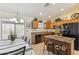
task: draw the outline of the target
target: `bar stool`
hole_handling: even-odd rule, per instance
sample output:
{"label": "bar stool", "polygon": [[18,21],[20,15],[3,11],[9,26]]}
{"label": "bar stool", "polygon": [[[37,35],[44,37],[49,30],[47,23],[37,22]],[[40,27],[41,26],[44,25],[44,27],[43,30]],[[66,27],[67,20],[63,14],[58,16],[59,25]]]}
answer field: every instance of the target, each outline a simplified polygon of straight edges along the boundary
{"label": "bar stool", "polygon": [[54,54],[58,55],[61,49],[61,45],[55,44],[54,43],[54,47],[55,49]]}
{"label": "bar stool", "polygon": [[53,44],[54,46],[53,41],[52,39],[48,39],[44,41],[44,44],[43,55],[44,53],[45,48],[47,48],[48,54],[49,56],[51,51],[53,54]]}
{"label": "bar stool", "polygon": [[61,52],[60,54],[63,55],[67,55],[67,47],[64,45],[62,45]]}
{"label": "bar stool", "polygon": [[43,53],[43,55],[47,44],[47,42],[48,41],[44,40],[44,44]]}

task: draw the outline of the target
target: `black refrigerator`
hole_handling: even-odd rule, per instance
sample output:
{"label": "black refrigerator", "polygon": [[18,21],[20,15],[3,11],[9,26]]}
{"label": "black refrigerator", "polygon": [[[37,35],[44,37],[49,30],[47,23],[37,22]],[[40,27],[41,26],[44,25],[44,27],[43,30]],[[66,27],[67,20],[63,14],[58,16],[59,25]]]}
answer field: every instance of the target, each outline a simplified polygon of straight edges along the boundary
{"label": "black refrigerator", "polygon": [[63,24],[63,28],[64,26],[63,31],[63,36],[75,38],[74,45],[75,50],[79,50],[79,23],[77,22],[75,23],[69,23]]}

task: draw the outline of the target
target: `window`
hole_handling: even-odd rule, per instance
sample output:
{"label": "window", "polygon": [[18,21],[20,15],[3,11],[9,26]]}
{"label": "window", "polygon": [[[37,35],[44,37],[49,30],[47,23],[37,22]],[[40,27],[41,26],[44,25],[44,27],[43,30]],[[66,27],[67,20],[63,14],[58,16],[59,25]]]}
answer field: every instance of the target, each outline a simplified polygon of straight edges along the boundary
{"label": "window", "polygon": [[2,40],[8,39],[8,35],[10,35],[10,31],[14,32],[14,24],[3,23],[2,26]]}
{"label": "window", "polygon": [[[9,36],[11,31],[15,33],[17,36],[17,37],[21,37],[21,39],[24,34],[24,24],[20,23],[15,24],[14,22],[8,22],[4,21],[6,22],[2,22],[2,25],[1,24],[0,22],[0,40],[4,40],[8,39],[8,34]],[[1,29],[1,25],[2,27]],[[1,30],[2,30],[2,31],[1,32]],[[2,37],[2,38],[1,39],[1,37]]]}

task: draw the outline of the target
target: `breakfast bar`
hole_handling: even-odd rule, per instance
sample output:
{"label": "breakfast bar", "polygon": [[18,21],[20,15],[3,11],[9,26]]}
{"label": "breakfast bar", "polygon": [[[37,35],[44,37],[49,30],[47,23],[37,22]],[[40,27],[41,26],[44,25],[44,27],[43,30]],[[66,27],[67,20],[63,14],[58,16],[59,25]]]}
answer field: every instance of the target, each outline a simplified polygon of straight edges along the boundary
{"label": "breakfast bar", "polygon": [[67,37],[56,35],[46,35],[45,38],[45,43],[47,47],[47,50],[52,52],[53,54],[60,55],[73,55],[74,53],[74,40],[76,39]]}

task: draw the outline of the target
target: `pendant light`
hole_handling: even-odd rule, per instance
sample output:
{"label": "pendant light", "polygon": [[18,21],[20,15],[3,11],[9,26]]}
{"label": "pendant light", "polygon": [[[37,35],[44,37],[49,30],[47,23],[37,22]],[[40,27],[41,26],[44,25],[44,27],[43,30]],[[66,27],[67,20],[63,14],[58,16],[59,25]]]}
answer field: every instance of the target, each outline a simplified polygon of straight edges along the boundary
{"label": "pendant light", "polygon": [[[16,10],[17,14],[16,12],[16,17],[10,19],[10,21],[17,23],[24,23],[24,20],[21,18],[20,20],[19,16],[20,18],[19,14],[20,16],[19,9],[20,11],[19,6],[17,3],[17,12]],[[22,16],[22,15],[21,14],[21,16]]]}
{"label": "pendant light", "polygon": [[24,23],[23,14],[23,9],[22,6],[20,10],[22,11],[21,18],[19,21],[20,23]]}

